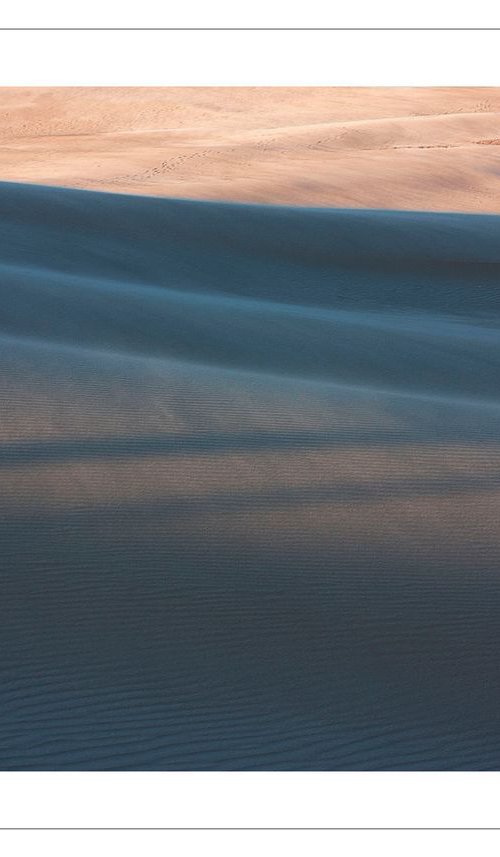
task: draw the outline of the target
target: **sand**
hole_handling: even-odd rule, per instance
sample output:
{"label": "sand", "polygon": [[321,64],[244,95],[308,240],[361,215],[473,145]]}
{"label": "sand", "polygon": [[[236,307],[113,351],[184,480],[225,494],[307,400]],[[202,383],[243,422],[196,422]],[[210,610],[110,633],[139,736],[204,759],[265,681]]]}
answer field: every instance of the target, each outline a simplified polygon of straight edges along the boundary
{"label": "sand", "polygon": [[[0,768],[6,770],[280,770],[499,769],[500,438],[500,216],[343,210],[183,201],[19,184],[0,184],[0,436],[1,644]],[[153,122],[146,104],[136,123]],[[211,114],[199,93],[192,103]],[[308,101],[297,119],[309,123]]]}
{"label": "sand", "polygon": [[207,89],[0,89],[0,770],[500,770],[500,387],[500,89],[419,89]]}
{"label": "sand", "polygon": [[4,88],[0,90],[0,179],[142,194],[248,202],[343,207],[500,212],[500,88],[363,88],[68,88]]}

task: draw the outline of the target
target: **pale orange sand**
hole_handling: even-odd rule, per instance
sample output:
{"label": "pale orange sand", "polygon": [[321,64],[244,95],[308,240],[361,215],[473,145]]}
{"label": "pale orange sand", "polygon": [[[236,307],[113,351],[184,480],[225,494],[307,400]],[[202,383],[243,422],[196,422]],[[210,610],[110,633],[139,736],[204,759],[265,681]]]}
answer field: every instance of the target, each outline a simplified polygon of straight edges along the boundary
{"label": "pale orange sand", "polygon": [[500,88],[210,88],[0,88],[0,180],[27,182],[165,196],[324,206],[500,212]]}

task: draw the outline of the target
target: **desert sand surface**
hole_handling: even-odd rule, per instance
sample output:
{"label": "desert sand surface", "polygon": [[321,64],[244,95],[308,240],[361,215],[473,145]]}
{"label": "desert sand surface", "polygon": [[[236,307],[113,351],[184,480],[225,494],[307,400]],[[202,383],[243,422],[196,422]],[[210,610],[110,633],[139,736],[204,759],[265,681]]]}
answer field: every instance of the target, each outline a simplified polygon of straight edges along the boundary
{"label": "desert sand surface", "polygon": [[500,770],[500,89],[38,89],[0,89],[0,770]]}
{"label": "desert sand surface", "polygon": [[[0,183],[0,652],[0,769],[5,770],[473,770],[500,768],[500,301],[500,217],[492,215],[343,210],[192,201]],[[136,125],[154,124],[146,106]],[[118,98],[117,114],[102,121],[107,125],[122,122]],[[304,103],[301,128],[313,118]]]}
{"label": "desert sand surface", "polygon": [[313,206],[500,212],[500,88],[202,88],[0,88],[0,179],[147,195]]}

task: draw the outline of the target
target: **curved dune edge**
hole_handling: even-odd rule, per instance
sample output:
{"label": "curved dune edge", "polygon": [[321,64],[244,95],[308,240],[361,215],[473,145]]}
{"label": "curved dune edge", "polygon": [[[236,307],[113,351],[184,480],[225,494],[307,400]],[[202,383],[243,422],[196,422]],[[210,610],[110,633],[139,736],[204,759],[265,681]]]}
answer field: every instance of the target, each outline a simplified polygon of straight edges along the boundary
{"label": "curved dune edge", "polygon": [[4,183],[0,185],[0,521],[1,561],[0,768],[4,770],[327,770],[498,769],[500,490],[500,302],[500,216],[301,208],[186,201]]}

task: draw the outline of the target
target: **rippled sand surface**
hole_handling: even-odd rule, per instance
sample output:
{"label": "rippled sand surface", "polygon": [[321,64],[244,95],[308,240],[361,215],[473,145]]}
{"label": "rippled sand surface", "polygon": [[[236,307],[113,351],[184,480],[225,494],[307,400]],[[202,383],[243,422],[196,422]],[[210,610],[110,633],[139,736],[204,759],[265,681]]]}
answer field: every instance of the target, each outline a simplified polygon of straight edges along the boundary
{"label": "rippled sand surface", "polygon": [[500,392],[499,216],[277,207],[174,200],[4,183],[0,187],[0,584],[0,768],[5,769],[500,769]]}

